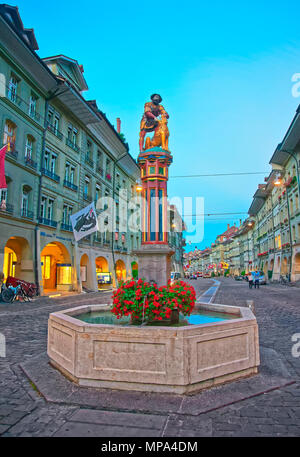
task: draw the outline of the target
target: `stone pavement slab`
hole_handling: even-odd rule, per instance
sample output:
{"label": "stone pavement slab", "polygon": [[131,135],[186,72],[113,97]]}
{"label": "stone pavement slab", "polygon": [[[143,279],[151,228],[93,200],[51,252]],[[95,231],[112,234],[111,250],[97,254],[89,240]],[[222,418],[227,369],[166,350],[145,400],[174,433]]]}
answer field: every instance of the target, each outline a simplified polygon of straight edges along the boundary
{"label": "stone pavement slab", "polygon": [[[246,307],[246,300],[254,300],[259,329],[261,364],[258,375],[218,387],[190,396],[148,394],[111,390],[81,388],[69,381],[47,363],[47,322],[49,313],[85,303],[108,303],[107,294],[85,294],[81,296],[56,299],[43,298],[28,304],[0,305],[0,331],[5,335],[7,343],[7,357],[0,359],[0,436],[33,436],[79,436],[81,432],[88,436],[147,436],[146,433],[164,437],[241,436],[300,436],[300,359],[292,356],[292,335],[300,332],[300,289],[269,285],[250,291],[246,282],[240,282],[227,278],[218,278],[221,283],[213,302]],[[190,281],[197,291],[198,297],[213,284],[211,280]],[[100,423],[109,411],[119,416],[122,423]],[[146,416],[147,427],[136,427],[135,417]],[[122,414],[131,414],[129,423],[122,422]],[[163,418],[152,426],[152,416]],[[85,420],[94,420],[92,425]],[[39,394],[38,390],[44,393],[44,397]],[[24,374],[27,369],[29,377]],[[91,418],[85,419],[86,414]]]}
{"label": "stone pavement slab", "polygon": [[30,380],[47,401],[72,405],[77,405],[83,407],[88,406],[98,408],[106,408],[111,410],[136,411],[162,413],[166,414],[171,413],[197,415],[207,412],[277,389],[293,384],[295,380],[290,375],[288,370],[276,351],[261,347],[261,366],[259,374],[244,379],[208,389],[192,395],[180,395],[149,393],[80,387],[66,378],[57,370],[50,365],[46,354],[44,353],[21,364],[22,368]]}
{"label": "stone pavement slab", "polygon": [[156,437],[161,436],[168,416],[129,413],[119,412],[103,411],[88,409],[81,409],[76,411],[70,418],[70,420],[66,423],[56,432],[54,436],[78,436],[83,437],[88,436],[111,437]]}

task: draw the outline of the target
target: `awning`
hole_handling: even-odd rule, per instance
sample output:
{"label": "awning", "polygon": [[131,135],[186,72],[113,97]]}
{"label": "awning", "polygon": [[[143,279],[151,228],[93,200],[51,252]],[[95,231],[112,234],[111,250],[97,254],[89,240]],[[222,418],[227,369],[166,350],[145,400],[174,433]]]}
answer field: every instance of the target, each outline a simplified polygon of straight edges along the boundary
{"label": "awning", "polygon": [[90,124],[100,123],[102,121],[99,117],[89,106],[80,94],[77,93],[73,88],[66,84],[62,84],[60,87],[66,90],[61,90],[57,97],[65,106],[67,106],[70,111],[85,125]]}

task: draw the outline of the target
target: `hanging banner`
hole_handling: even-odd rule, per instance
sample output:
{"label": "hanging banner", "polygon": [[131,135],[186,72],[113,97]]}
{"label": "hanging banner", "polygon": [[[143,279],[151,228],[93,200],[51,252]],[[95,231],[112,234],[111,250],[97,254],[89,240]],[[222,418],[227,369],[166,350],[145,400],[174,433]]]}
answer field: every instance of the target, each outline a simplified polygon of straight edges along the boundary
{"label": "hanging banner", "polygon": [[94,202],[83,209],[71,216],[70,215],[70,220],[72,225],[75,241],[79,241],[80,239],[85,237],[92,233],[98,231],[98,222]]}
{"label": "hanging banner", "polygon": [[8,145],[4,145],[0,150],[0,190],[3,189],[7,189],[7,186],[5,176],[5,156],[7,151]]}

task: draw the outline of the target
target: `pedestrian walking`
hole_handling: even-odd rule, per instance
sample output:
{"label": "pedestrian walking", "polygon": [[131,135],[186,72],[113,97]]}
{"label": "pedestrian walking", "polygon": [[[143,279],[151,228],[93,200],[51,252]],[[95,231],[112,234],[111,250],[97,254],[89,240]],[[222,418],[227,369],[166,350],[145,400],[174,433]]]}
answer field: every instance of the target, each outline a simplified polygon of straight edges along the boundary
{"label": "pedestrian walking", "polygon": [[258,271],[256,270],[255,269],[254,276],[254,286],[255,288],[259,288],[259,279],[260,275]]}
{"label": "pedestrian walking", "polygon": [[249,288],[252,289],[253,283],[253,277],[251,272],[249,270],[248,276],[247,274],[248,280]]}

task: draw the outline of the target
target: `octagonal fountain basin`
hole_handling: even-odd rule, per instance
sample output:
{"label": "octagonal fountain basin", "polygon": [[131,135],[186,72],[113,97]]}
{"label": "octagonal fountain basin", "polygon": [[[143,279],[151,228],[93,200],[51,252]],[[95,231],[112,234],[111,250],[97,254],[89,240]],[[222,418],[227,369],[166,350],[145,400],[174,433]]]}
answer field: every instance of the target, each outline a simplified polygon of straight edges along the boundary
{"label": "octagonal fountain basin", "polygon": [[130,325],[129,319],[117,320],[110,311],[111,306],[95,305],[82,306],[50,314],[48,324],[48,354],[51,364],[72,380],[82,386],[115,389],[157,392],[166,392],[180,394],[188,393],[258,373],[259,362],[258,328],[256,318],[249,308],[212,304],[202,304],[188,319],[184,318],[175,326]]}

